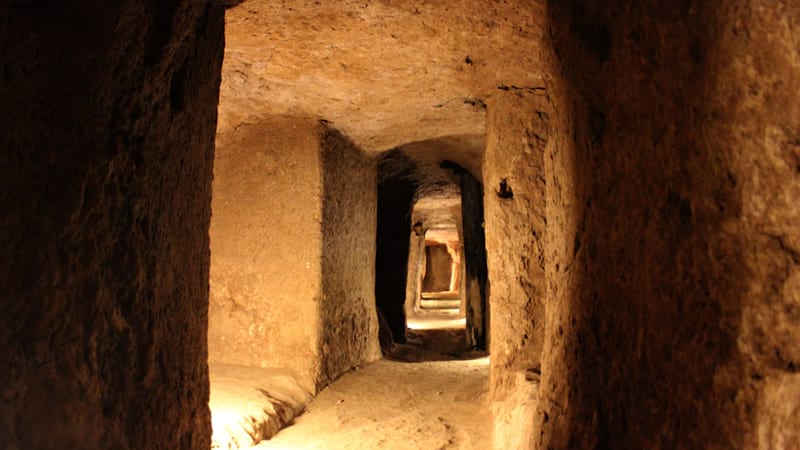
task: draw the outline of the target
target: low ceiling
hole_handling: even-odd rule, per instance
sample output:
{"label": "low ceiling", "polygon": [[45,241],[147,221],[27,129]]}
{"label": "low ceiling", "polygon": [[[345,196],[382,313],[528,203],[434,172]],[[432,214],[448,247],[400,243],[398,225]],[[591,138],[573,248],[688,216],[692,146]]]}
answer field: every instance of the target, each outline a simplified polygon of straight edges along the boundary
{"label": "low ceiling", "polygon": [[430,196],[419,199],[414,206],[412,217],[413,223],[422,222],[423,227],[428,230],[445,229],[456,229],[461,222],[462,218],[461,213],[461,199],[457,196]]}
{"label": "low ceiling", "polygon": [[451,136],[407,143],[399,147],[403,154],[415,161],[419,172],[427,176],[427,180],[420,180],[421,193],[425,194],[428,189],[427,184],[435,183],[442,177],[455,180],[455,178],[446,176],[453,173],[451,169],[442,169],[439,164],[443,161],[449,161],[457,164],[471,173],[476,179],[481,179],[481,172],[480,163],[486,143],[485,134]]}
{"label": "low ceiling", "polygon": [[450,1],[372,0],[352,1],[248,0],[227,12],[225,58],[223,67],[218,132],[223,133],[240,124],[275,114],[319,117],[328,121],[366,151],[376,153],[404,144],[451,136],[483,136],[485,123],[485,101],[502,86],[541,86],[540,52],[536,43],[541,42],[544,17],[542,1],[512,2],[497,0],[454,0]]}

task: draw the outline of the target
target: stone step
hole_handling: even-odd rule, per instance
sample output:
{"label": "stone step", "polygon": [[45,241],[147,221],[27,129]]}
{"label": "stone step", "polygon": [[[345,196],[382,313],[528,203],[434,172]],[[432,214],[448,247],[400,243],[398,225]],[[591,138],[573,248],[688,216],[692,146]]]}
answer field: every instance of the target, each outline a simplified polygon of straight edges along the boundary
{"label": "stone step", "polygon": [[436,292],[421,292],[421,298],[424,299],[445,300],[450,300],[459,299],[459,291],[440,291]]}
{"label": "stone step", "polygon": [[461,301],[458,299],[453,300],[451,299],[420,299],[420,307],[423,309],[448,310],[454,310],[458,311],[460,309]]}

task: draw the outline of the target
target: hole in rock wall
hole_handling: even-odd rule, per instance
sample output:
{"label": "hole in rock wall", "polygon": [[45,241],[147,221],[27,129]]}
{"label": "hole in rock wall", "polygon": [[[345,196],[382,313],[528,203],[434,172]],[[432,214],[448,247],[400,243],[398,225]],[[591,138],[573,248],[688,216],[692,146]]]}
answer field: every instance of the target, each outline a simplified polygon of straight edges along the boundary
{"label": "hole in rock wall", "polygon": [[498,197],[505,199],[511,199],[514,195],[513,190],[509,184],[507,178],[503,178],[499,184],[499,188],[497,192]]}

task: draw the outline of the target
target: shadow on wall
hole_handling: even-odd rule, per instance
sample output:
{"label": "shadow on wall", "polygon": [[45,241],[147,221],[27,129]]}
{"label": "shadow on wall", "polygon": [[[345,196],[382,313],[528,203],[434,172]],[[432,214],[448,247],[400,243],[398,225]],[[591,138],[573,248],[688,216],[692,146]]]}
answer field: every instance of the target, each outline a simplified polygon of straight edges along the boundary
{"label": "shadow on wall", "polygon": [[[784,30],[774,22],[785,14],[776,3],[755,15],[719,1],[678,9],[666,2],[626,2],[628,8],[608,8],[607,1],[551,2],[550,20],[565,82],[551,93],[561,105],[574,105],[554,124],[559,130],[559,152],[553,154],[552,179],[548,177],[548,221],[559,235],[552,239],[553,264],[548,274],[557,291],[548,308],[548,350],[543,361],[542,402],[537,419],[537,448],[793,448],[797,440],[798,418],[786,414],[798,410],[799,386],[789,363],[797,356],[798,325],[778,312],[792,300],[787,277],[797,276],[797,259],[781,242],[798,238],[795,201],[799,181],[780,161],[781,144],[763,136],[789,136],[798,119],[792,123],[766,99],[797,98],[786,83],[767,86],[746,60],[770,47],[762,65],[776,71],[786,67],[787,50],[773,44]],[[739,85],[765,92],[742,104]],[[748,30],[748,40],[737,39],[731,28],[735,22]],[[784,71],[785,80],[800,81],[797,69]],[[757,205],[768,205],[769,215],[758,210]],[[777,240],[761,231],[773,230]],[[771,396],[783,392],[778,403]]]}
{"label": "shadow on wall", "polygon": [[378,188],[377,237],[375,293],[377,307],[383,318],[381,322],[386,324],[395,342],[405,342],[406,322],[404,306],[408,265],[408,238],[411,227],[411,214],[416,185],[412,177],[415,165],[413,161],[397,150],[381,155],[378,164]]}
{"label": "shadow on wall", "polygon": [[322,136],[323,185],[324,189],[322,228],[323,259],[322,264],[322,300],[319,306],[322,324],[320,328],[320,347],[322,382],[326,384],[352,369],[380,357],[378,338],[379,326],[376,313],[375,288],[376,202],[377,177],[374,159],[364,154],[341,132],[323,125]]}

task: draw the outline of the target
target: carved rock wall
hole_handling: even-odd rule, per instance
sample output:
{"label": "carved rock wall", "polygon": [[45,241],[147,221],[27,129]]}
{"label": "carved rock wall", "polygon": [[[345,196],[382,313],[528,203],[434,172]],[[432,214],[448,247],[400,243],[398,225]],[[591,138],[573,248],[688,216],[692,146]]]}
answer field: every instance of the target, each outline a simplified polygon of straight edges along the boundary
{"label": "carved rock wall", "polygon": [[541,60],[539,50],[546,17],[543,1],[515,2],[498,2],[491,0],[448,0],[433,2],[410,0],[371,1],[343,0],[328,3],[303,0],[248,0],[226,13],[226,48],[220,109],[220,131],[225,131],[243,122],[252,122],[264,115],[309,115],[325,119],[348,136],[362,149],[376,153],[409,143],[456,135],[482,135],[485,123],[485,100],[501,85],[531,86],[541,84]]}
{"label": "carved rock wall", "polygon": [[548,225],[547,272],[551,291],[539,408],[532,442],[539,448],[792,448],[798,445],[800,298],[800,227],[798,154],[800,64],[798,22],[800,10],[795,2],[742,0],[722,3],[666,2],[550,2],[555,70],[549,94],[555,110],[554,133],[558,142],[548,157]]}
{"label": "carved rock wall", "polygon": [[502,390],[515,381],[518,373],[539,373],[542,348],[544,342],[546,290],[544,247],[547,223],[546,218],[544,153],[549,139],[549,119],[546,111],[549,107],[543,95],[537,91],[523,90],[501,91],[492,98],[488,108],[487,145],[483,166],[485,225],[492,336],[490,350],[492,356],[490,369],[492,387],[495,393],[502,397]]}
{"label": "carved rock wall", "polygon": [[321,231],[323,186],[318,123],[310,119],[275,117],[255,124],[245,125],[218,137],[215,160],[212,205],[209,331],[209,355],[212,362],[268,367],[279,367],[294,370],[307,389],[313,390],[319,376],[320,302],[322,295],[321,265],[322,257],[322,238]]}
{"label": "carved rock wall", "polygon": [[350,370],[380,357],[375,292],[377,213],[377,167],[375,159],[365,155],[346,137],[336,130],[324,126],[322,131],[323,195],[322,237],[323,241],[322,279],[323,295],[320,307],[322,321],[320,351],[322,358],[322,374],[318,385],[325,385]]}
{"label": "carved rock wall", "polygon": [[209,349],[211,361],[265,367],[278,367],[293,370],[308,390],[316,391],[346,371],[378,357],[377,324],[374,296],[376,204],[376,170],[374,160],[364,155],[338,132],[308,118],[272,117],[219,135],[214,171],[213,212],[210,232],[212,253],[210,286]]}
{"label": "carved rock wall", "polygon": [[210,446],[206,333],[207,314],[208,236],[214,135],[223,41],[223,8],[214,2],[131,0],[101,4],[91,1],[57,2],[4,2],[0,7],[0,121],[0,165],[2,214],[0,218],[0,361],[0,440],[4,448],[119,449],[196,449]]}

